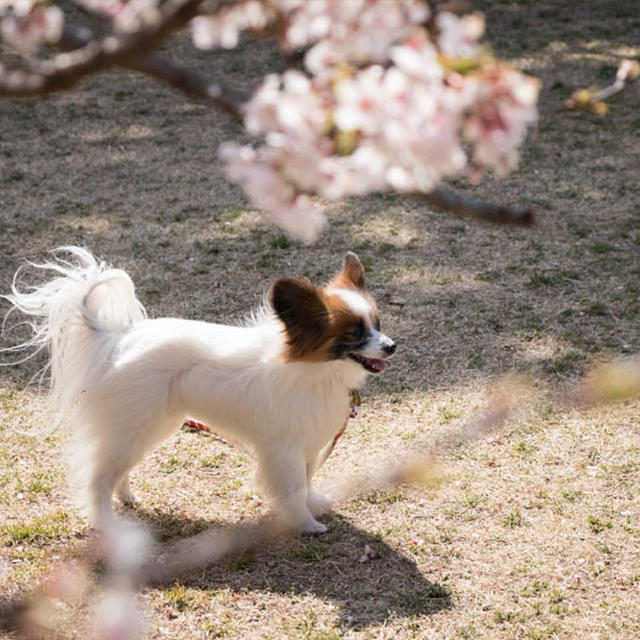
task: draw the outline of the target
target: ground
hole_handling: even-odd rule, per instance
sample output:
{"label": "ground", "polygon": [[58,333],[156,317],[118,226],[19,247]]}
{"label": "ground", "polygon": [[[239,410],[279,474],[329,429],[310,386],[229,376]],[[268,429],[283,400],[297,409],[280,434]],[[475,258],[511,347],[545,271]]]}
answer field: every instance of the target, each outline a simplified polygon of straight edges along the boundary
{"label": "ground", "polygon": [[[169,586],[141,588],[149,638],[265,637],[273,638],[637,638],[640,631],[640,401],[579,410],[561,402],[594,360],[633,355],[638,352],[640,210],[638,84],[616,98],[607,117],[552,113],[576,88],[610,83],[620,58],[640,56],[640,15],[634,0],[475,2],[487,15],[488,37],[497,53],[542,80],[540,123],[527,139],[519,169],[506,179],[489,179],[475,188],[461,181],[450,185],[464,194],[535,209],[538,223],[531,229],[497,228],[453,218],[396,194],[355,199],[332,207],[328,231],[310,248],[291,242],[251,210],[238,188],[226,182],[216,154],[219,142],[242,136],[241,126],[219,113],[140,76],[112,73],[93,78],[76,90],[44,101],[0,102],[0,284],[4,292],[24,259],[39,259],[59,244],[81,244],[131,273],[150,315],[236,321],[259,302],[270,281],[282,275],[327,280],[339,266],[345,250],[357,251],[365,265],[370,289],[379,302],[383,330],[400,344],[391,368],[362,389],[361,417],[352,423],[321,474],[322,482],[374,460],[395,459],[445,435],[475,414],[498,377],[509,371],[526,376],[535,387],[538,401],[505,426],[442,457],[446,480],[438,488],[411,487],[365,492],[335,506],[326,535],[284,539],[183,576]],[[0,370],[0,584],[4,599],[35,591],[58,561],[83,548],[88,526],[75,509],[64,471],[65,430],[34,438],[22,432],[38,422],[42,399],[36,386],[24,386],[43,360]],[[264,515],[269,509],[253,479],[253,463],[245,454],[212,438],[180,431],[146,457],[131,478],[142,504],[133,514],[149,524],[160,542]],[[194,52],[185,38],[169,45],[167,55],[244,87],[278,65],[278,55],[268,41],[223,54]],[[60,605],[56,615],[83,617],[87,607]],[[69,624],[59,629],[59,637],[85,637],[82,628]]]}

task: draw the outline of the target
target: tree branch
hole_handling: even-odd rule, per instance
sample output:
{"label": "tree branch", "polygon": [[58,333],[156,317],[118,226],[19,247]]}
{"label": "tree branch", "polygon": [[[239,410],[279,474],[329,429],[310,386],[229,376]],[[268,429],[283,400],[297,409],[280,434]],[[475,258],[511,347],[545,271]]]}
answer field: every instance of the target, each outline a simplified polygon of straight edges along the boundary
{"label": "tree branch", "polygon": [[212,80],[197,72],[174,65],[166,59],[156,54],[150,54],[146,56],[129,60],[125,66],[129,69],[144,73],[164,82],[188,95],[198,98],[213,106],[219,107],[231,115],[240,118],[242,117],[242,106],[250,97],[250,93],[242,91]]}
{"label": "tree branch", "polygon": [[640,76],[640,62],[624,59],[620,63],[613,83],[601,89],[580,89],[574,92],[570,99],[565,100],[563,106],[544,111],[542,115],[550,115],[574,111],[585,111],[599,115],[605,115],[609,109],[605,101],[628,88],[629,84]]}
{"label": "tree branch", "polygon": [[[169,0],[159,10],[157,20],[134,34],[126,35],[110,35],[98,41],[89,30],[65,27],[58,45],[67,51],[47,61],[30,61],[25,68],[7,68],[0,64],[0,97],[36,97],[72,88],[88,75],[116,67],[126,68],[149,75],[188,95],[198,98],[210,105],[223,110],[238,119],[242,117],[242,105],[250,99],[251,92],[233,88],[213,80],[193,70],[178,66],[153,51],[170,36],[202,11],[204,4],[208,14],[236,0]],[[497,224],[531,226],[534,222],[534,212],[468,199],[446,189],[437,189],[429,193],[414,193],[414,197],[442,211],[459,216]]]}
{"label": "tree branch", "polygon": [[[176,65],[158,53],[147,53],[139,55],[132,54],[119,65],[125,68],[149,75],[165,83],[186,94],[200,99],[212,106],[222,109],[231,115],[238,118],[242,117],[242,105],[249,100],[251,93],[237,89],[213,80],[195,71]],[[72,50],[87,46],[94,38],[88,29],[77,29],[65,27],[58,45],[65,50]]]}
{"label": "tree branch", "polygon": [[31,97],[40,96],[72,88],[88,75],[119,66],[124,66],[161,45],[173,32],[179,29],[197,15],[204,0],[169,0],[158,11],[152,23],[143,27],[134,34],[109,35],[101,40],[92,40],[80,48],[69,52],[61,53],[49,60],[43,61],[30,60],[24,67],[7,68],[0,64],[0,97]]}
{"label": "tree branch", "polygon": [[535,217],[533,211],[529,209],[516,209],[503,205],[494,204],[466,198],[449,190],[441,189],[436,189],[428,193],[418,193],[412,194],[415,198],[424,201],[442,211],[453,214],[458,216],[501,225],[532,226],[535,222]]}

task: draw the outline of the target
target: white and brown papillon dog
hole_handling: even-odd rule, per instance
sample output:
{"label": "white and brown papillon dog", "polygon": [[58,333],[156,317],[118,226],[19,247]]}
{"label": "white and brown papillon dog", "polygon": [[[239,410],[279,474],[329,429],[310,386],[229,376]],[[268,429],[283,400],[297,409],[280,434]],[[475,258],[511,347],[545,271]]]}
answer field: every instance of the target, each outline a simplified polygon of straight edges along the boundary
{"label": "white and brown papillon dog", "polygon": [[[129,487],[129,472],[149,449],[180,426],[188,415],[211,425],[218,433],[244,445],[257,459],[259,475],[288,526],[311,532],[324,532],[327,528],[313,517],[329,506],[327,498],[313,490],[311,481],[325,447],[343,427],[350,409],[350,391],[362,384],[368,374],[380,374],[397,345],[381,332],[375,301],[366,293],[363,268],[356,254],[347,252],[342,269],[324,288],[315,287],[308,279],[280,279],[271,285],[262,308],[243,327],[172,318],[148,319],[127,273],[107,266],[81,247],[63,247],[54,252],[55,260],[37,266],[54,273],[54,278],[23,293],[13,281],[12,293],[5,297],[17,309],[32,317],[33,338],[9,350],[50,348],[51,389],[49,398],[60,420],[76,425],[82,444],[77,464],[92,524],[100,530],[116,524],[111,502],[113,493],[126,504],[136,501]],[[60,253],[70,254],[70,260],[62,260]]]}

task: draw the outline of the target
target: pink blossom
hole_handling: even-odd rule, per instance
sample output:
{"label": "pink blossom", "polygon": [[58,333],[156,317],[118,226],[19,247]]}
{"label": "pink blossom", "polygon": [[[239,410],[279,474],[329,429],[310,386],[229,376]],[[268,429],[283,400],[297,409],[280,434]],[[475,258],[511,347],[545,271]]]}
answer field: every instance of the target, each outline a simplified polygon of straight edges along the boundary
{"label": "pink blossom", "polygon": [[[508,66],[493,63],[480,56],[479,39],[485,27],[480,15],[461,17],[446,13],[437,15],[438,37],[434,42],[426,30],[415,25],[427,17],[425,5],[409,0],[385,3],[374,0],[314,0],[272,0],[270,6],[280,14],[281,42],[284,48],[312,44],[305,61],[311,77],[298,71],[269,75],[245,107],[245,124],[249,134],[263,136],[264,144],[256,149],[227,146],[222,152],[228,163],[228,176],[243,186],[252,203],[289,232],[306,241],[314,239],[325,221],[311,194],[332,200],[377,190],[418,191],[429,192],[445,177],[464,174],[475,181],[487,167],[503,173],[514,168],[527,127],[535,121],[538,84]],[[476,64],[463,74],[453,70],[447,58],[475,58]],[[365,64],[360,68],[347,65],[348,60],[361,63],[379,60],[387,64]]]}
{"label": "pink blossom", "polygon": [[97,606],[94,623],[95,630],[93,636],[98,640],[132,640],[143,637],[144,623],[137,596],[131,591],[123,589],[114,589],[105,592]]}
{"label": "pink blossom", "polygon": [[273,73],[267,77],[245,109],[245,126],[252,135],[264,134],[270,131],[275,131],[299,137],[317,136],[324,128],[327,118],[326,110],[319,96],[314,90],[312,83],[305,75],[297,71],[288,71],[281,77]]}
{"label": "pink blossom", "polygon": [[408,35],[413,27],[425,21],[429,14],[428,5],[420,0],[397,0],[393,2],[382,2],[378,0],[246,0],[230,7],[221,9],[211,16],[199,17],[193,20],[193,38],[197,47],[204,48],[219,46],[230,48],[236,47],[242,30],[261,30],[279,18],[280,43],[284,49],[289,50],[312,45],[304,59],[308,69],[316,73],[343,61],[381,61],[385,59],[389,47]]}
{"label": "pink blossom", "polygon": [[218,45],[228,49],[237,47],[240,33],[245,30],[263,30],[275,15],[273,11],[270,11],[263,0],[245,0],[229,7],[218,10],[215,14],[195,18],[192,22],[192,35],[196,48],[207,49]]}
{"label": "pink blossom", "polygon": [[27,0],[13,4],[13,14],[7,15],[2,18],[0,25],[0,33],[4,41],[14,48],[26,54],[34,54],[41,44],[56,42],[60,37],[64,19],[63,13],[58,7],[38,5],[33,2]]}
{"label": "pink blossom", "polygon": [[518,159],[518,149],[525,137],[527,127],[537,119],[536,105],[539,88],[538,80],[524,76],[510,66],[503,64],[494,64],[482,70],[478,75],[478,95],[464,128],[464,137],[473,144],[473,158],[476,163],[492,168],[499,174],[504,174],[516,167]]}
{"label": "pink blossom", "polygon": [[[371,67],[338,84],[335,91],[336,106],[334,114],[335,124],[342,129],[355,129],[363,135],[362,143],[377,151],[373,156],[384,157],[383,180],[378,180],[378,188],[390,187],[402,191],[432,189],[442,176],[458,173],[466,165],[466,157],[460,145],[458,120],[469,102],[469,97],[465,92],[453,90],[445,86],[437,73],[422,74],[417,77],[409,75],[405,69],[417,69],[421,66],[412,62],[406,64],[407,58],[402,51],[396,50],[397,57],[402,61],[404,68],[395,67],[385,70],[377,66]],[[409,54],[421,55],[413,47]]]}
{"label": "pink blossom", "polygon": [[301,9],[291,16],[290,25],[285,34],[282,45],[286,48],[295,48],[309,43],[318,42],[305,55],[305,66],[314,73],[319,73],[339,62],[350,61],[361,63],[367,61],[379,62],[386,59],[389,48],[395,43],[408,36],[413,28],[427,19],[429,10],[426,4],[415,0],[402,0],[392,3],[375,0],[352,0],[348,3],[341,0],[321,0],[305,3]]}
{"label": "pink blossom", "polygon": [[360,564],[361,563],[365,563],[370,561],[374,556],[374,554],[371,548],[368,544],[366,544],[364,550],[364,552],[359,559]]}
{"label": "pink blossom", "polygon": [[252,203],[259,208],[272,220],[295,238],[308,242],[315,240],[325,223],[325,218],[321,208],[314,203],[307,195],[298,193],[286,180],[282,169],[277,162],[277,157],[266,150],[257,151],[249,147],[240,147],[233,143],[226,143],[219,148],[222,159],[227,161],[227,174],[230,179],[240,183]]}

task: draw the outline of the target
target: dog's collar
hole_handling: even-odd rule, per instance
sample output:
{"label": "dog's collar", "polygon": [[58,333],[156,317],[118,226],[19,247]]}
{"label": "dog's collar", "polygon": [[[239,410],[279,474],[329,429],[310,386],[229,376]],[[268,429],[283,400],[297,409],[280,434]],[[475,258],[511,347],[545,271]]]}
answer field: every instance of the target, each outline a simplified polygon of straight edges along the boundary
{"label": "dog's collar", "polygon": [[349,413],[348,418],[356,418],[359,413],[359,408],[361,404],[361,399],[358,390],[354,388],[350,392],[350,409]]}

